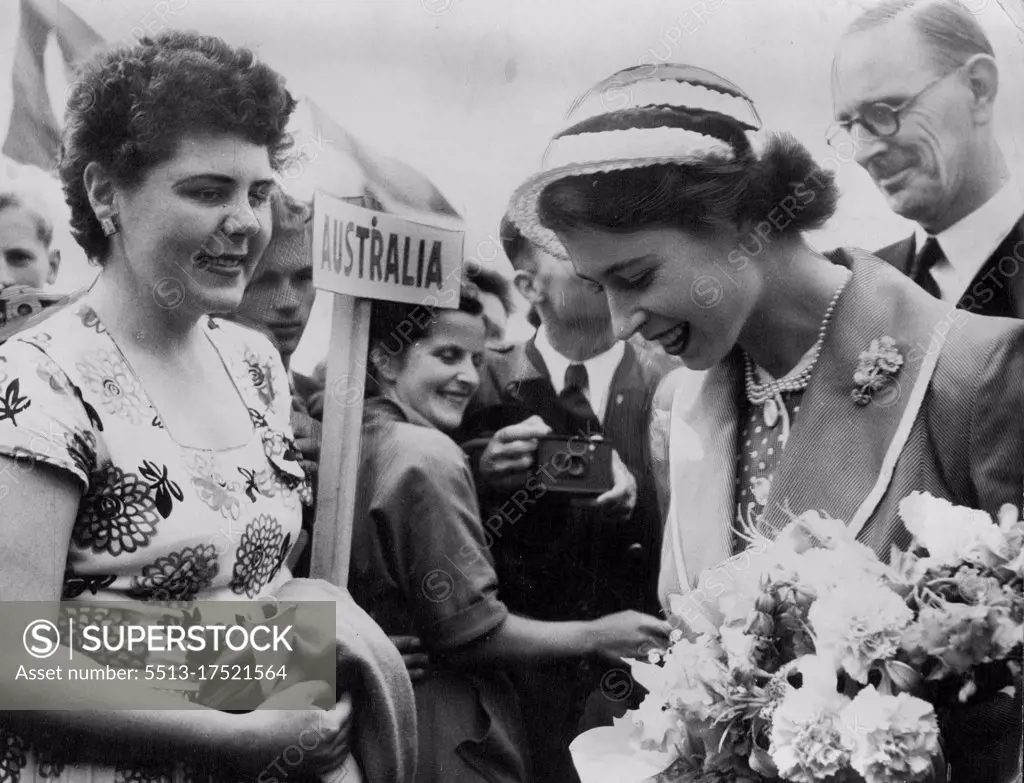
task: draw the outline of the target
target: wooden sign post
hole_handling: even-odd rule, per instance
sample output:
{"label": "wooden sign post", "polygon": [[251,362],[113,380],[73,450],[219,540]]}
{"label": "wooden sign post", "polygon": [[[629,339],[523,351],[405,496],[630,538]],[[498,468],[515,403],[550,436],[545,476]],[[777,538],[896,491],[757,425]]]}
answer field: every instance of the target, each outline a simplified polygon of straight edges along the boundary
{"label": "wooden sign post", "polygon": [[372,299],[385,300],[448,308],[458,308],[464,241],[464,231],[430,225],[365,208],[316,192],[313,209],[313,263],[315,287],[335,294],[328,356],[316,520],[313,534],[311,568],[312,577],[326,579],[341,587],[347,586],[359,467],[368,342]]}

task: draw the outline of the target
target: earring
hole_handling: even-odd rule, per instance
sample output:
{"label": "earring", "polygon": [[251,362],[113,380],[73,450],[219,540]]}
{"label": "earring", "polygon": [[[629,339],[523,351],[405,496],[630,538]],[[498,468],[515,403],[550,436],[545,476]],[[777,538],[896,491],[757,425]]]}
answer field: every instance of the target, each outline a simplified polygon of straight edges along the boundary
{"label": "earring", "polygon": [[108,216],[100,218],[101,227],[105,236],[109,237],[117,233],[119,229],[116,224],[113,216]]}

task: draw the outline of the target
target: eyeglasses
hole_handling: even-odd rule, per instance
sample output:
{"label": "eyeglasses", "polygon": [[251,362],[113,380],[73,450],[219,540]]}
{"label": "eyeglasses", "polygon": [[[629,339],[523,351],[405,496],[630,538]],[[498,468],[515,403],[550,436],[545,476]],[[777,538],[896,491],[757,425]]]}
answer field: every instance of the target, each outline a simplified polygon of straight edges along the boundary
{"label": "eyeglasses", "polygon": [[859,113],[848,119],[832,123],[826,136],[829,145],[835,147],[844,142],[861,140],[854,138],[854,126],[859,125],[872,136],[878,138],[892,137],[900,131],[900,117],[928,92],[950,76],[958,72],[960,67],[933,80],[918,92],[895,107],[882,102],[870,103]]}

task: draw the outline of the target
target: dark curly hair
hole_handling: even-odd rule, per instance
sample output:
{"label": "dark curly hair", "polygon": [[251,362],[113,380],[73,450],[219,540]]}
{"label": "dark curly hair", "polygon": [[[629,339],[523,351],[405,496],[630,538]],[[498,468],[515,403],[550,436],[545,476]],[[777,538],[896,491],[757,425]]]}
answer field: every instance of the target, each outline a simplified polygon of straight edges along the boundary
{"label": "dark curly hair", "polygon": [[834,174],[816,163],[806,148],[788,134],[772,134],[761,156],[749,152],[736,160],[708,159],[702,163],[668,164],[569,177],[547,186],[541,194],[538,207],[540,221],[548,228],[557,232],[585,226],[626,233],[648,227],[669,226],[697,235],[726,227],[735,228],[760,225],[770,221],[779,236],[791,236],[823,226],[836,210],[839,193]]}
{"label": "dark curly hair", "polygon": [[280,75],[259,60],[250,49],[230,46],[220,38],[175,30],[102,52],[82,65],[68,95],[58,167],[71,217],[72,234],[90,258],[103,263],[110,247],[90,204],[82,178],[88,163],[98,162],[121,184],[130,188],[143,180],[151,168],[171,158],[183,134],[209,132],[232,134],[268,149],[271,165],[279,171],[293,142],[284,129],[296,104]]}

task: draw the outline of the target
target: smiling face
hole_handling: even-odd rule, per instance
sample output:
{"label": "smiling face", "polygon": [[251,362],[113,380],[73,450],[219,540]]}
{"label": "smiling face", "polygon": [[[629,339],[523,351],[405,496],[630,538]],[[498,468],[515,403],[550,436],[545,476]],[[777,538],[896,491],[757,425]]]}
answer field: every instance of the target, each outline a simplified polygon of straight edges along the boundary
{"label": "smiling face", "polygon": [[483,360],[485,344],[485,327],[483,317],[459,311],[442,310],[432,325],[429,334],[410,345],[395,364],[395,371],[387,370],[392,391],[401,402],[415,411],[438,429],[449,433],[460,425],[468,403],[479,385],[479,369]]}
{"label": "smiling face", "polygon": [[735,264],[735,237],[727,232],[698,238],[673,227],[656,227],[620,234],[599,230],[577,230],[559,235],[579,274],[603,287],[617,338],[627,339],[638,330],[647,340],[661,344],[668,354],[680,357],[689,369],[706,370],[721,361],[739,340],[762,287],[756,263]]}
{"label": "smiling face", "polygon": [[[952,74],[925,91],[900,116],[900,130],[891,137],[875,138],[860,126],[855,126],[856,161],[868,172],[894,212],[931,230],[942,230],[943,216],[952,210],[971,174],[979,133],[972,114],[971,88],[959,74]],[[865,106],[879,101],[896,108],[944,75],[933,61],[926,44],[906,20],[898,20],[870,30],[851,34],[844,40],[836,60],[833,88],[835,118],[840,121],[856,115]]]}
{"label": "smiling face", "polygon": [[232,312],[238,307],[258,261],[269,240],[271,231],[270,195],[274,184],[268,149],[233,136],[218,134],[196,134],[181,138],[172,157],[150,169],[140,183],[131,187],[113,186],[113,203],[120,228],[108,263],[124,263],[140,290],[166,291],[168,277],[183,293],[182,303],[198,314]]}

